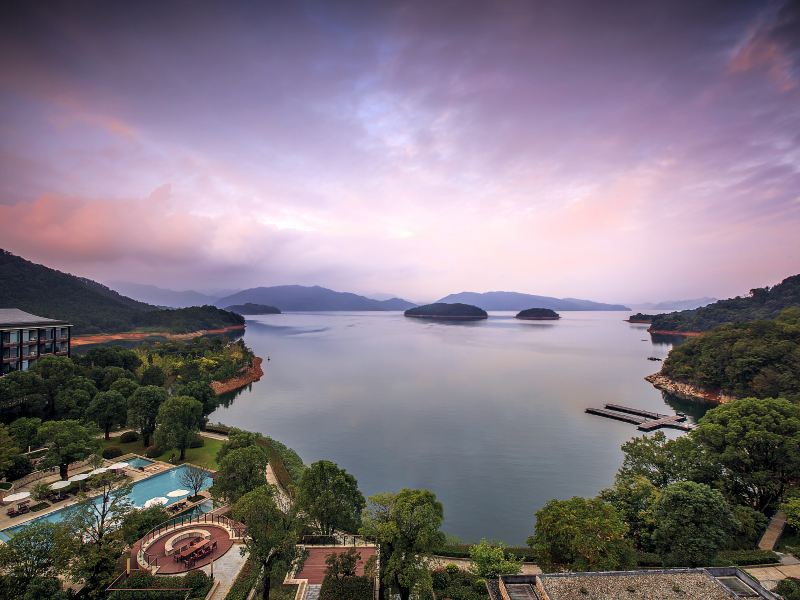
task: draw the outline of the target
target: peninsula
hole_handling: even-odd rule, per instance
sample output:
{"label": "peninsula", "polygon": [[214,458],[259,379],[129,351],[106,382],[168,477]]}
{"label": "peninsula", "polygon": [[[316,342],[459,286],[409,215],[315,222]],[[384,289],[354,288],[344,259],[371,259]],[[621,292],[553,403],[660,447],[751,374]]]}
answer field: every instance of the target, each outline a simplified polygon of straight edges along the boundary
{"label": "peninsula", "polygon": [[560,319],[560,315],[553,310],[546,308],[531,308],[520,311],[515,318],[523,320],[556,320]]}
{"label": "peninsula", "polygon": [[242,315],[280,314],[281,314],[281,310],[273,306],[269,305],[247,302],[248,303],[230,305],[225,308],[225,310]]}
{"label": "peninsula", "polygon": [[404,313],[406,317],[430,319],[455,320],[477,320],[489,318],[487,312],[481,308],[471,305],[460,303],[443,303],[440,302],[407,309]]}

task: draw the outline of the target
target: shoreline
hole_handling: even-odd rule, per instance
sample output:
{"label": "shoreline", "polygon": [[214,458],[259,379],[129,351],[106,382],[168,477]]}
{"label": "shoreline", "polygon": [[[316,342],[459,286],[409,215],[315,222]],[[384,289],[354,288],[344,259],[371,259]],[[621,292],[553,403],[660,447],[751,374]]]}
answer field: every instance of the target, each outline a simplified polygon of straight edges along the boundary
{"label": "shoreline", "polygon": [[734,401],[738,398],[719,392],[710,392],[689,384],[673,380],[666,376],[659,373],[655,373],[645,377],[644,379],[660,390],[684,400],[717,404],[726,404]]}
{"label": "shoreline", "polygon": [[263,371],[262,367],[263,359],[258,356],[254,357],[252,366],[248,367],[241,371],[239,375],[223,381],[212,381],[210,385],[212,389],[217,396],[239,389],[259,380],[263,375]]}
{"label": "shoreline", "polygon": [[77,346],[106,343],[113,341],[135,341],[144,340],[151,337],[161,337],[171,340],[185,340],[206,335],[220,334],[245,329],[245,324],[240,325],[233,325],[215,329],[200,330],[184,333],[158,332],[138,332],[134,331],[115,333],[86,334],[73,337],[70,342],[71,346]]}
{"label": "shoreline", "polygon": [[648,328],[648,333],[662,335],[675,335],[687,337],[697,337],[703,335],[703,332],[698,332],[690,331],[690,332],[674,330],[655,330],[651,328]]}
{"label": "shoreline", "polygon": [[522,317],[516,316],[515,319],[522,320],[540,321],[549,320],[559,320],[561,316],[555,317]]}
{"label": "shoreline", "polygon": [[403,315],[408,318],[427,319],[450,320],[483,320],[488,319],[488,316],[454,316],[432,315]]}

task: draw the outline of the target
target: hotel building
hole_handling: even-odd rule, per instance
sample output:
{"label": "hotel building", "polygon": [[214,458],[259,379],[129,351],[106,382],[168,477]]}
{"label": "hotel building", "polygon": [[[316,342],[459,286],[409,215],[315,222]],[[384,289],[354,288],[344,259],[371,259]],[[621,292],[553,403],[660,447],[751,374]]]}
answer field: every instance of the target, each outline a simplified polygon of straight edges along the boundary
{"label": "hotel building", "polygon": [[15,308],[0,308],[0,376],[18,370],[27,370],[38,358],[49,354],[70,356],[71,331],[72,325],[66,322],[37,316]]}

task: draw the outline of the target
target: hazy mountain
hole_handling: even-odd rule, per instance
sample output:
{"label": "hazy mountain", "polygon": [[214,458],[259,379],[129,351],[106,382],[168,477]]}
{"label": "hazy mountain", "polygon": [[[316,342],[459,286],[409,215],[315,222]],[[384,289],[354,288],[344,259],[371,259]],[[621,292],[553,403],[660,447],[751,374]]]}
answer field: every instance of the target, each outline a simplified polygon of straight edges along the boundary
{"label": "hazy mountain", "polygon": [[339,292],[318,286],[313,287],[294,285],[259,287],[241,291],[215,301],[216,306],[226,306],[249,303],[264,304],[274,306],[283,311],[341,311],[345,310],[356,311],[403,311],[416,305],[400,298],[394,298],[387,300],[377,300],[351,293]]}
{"label": "hazy mountain", "polygon": [[473,292],[463,292],[449,295],[437,301],[441,303],[461,303],[474,305],[489,311],[518,311],[530,308],[546,308],[558,311],[602,311],[631,310],[624,305],[600,303],[584,299],[547,297],[516,292],[492,291],[483,293]]}
{"label": "hazy mountain", "polygon": [[718,301],[718,299],[710,297],[703,297],[694,299],[678,300],[631,304],[631,309],[644,310],[689,310],[694,309],[708,305]]}
{"label": "hazy mountain", "polygon": [[111,286],[122,294],[150,304],[175,308],[194,306],[211,305],[215,303],[217,297],[207,295],[193,290],[177,291],[150,285],[120,281],[110,282]]}
{"label": "hazy mountain", "polygon": [[95,281],[59,271],[29,261],[0,249],[0,308],[17,308],[40,316],[65,320],[75,325],[75,334],[124,331],[140,327],[156,327],[167,331],[184,332],[243,324],[242,316],[210,306],[165,310],[127,297]]}

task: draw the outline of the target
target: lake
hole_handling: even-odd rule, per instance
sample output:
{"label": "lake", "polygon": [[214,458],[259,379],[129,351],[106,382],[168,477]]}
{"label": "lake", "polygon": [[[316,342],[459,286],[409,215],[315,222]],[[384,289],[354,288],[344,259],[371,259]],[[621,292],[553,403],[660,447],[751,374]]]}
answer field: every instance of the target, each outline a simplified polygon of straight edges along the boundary
{"label": "lake", "polygon": [[[669,413],[677,409],[699,418],[705,407],[667,400],[642,377],[658,370],[661,364],[646,358],[667,356],[672,339],[652,340],[644,325],[628,324],[626,312],[563,312],[561,321],[517,321],[511,313],[490,313],[489,320],[463,323],[432,322],[406,318],[400,313],[365,312],[361,313],[292,313],[248,318],[244,340],[264,361],[264,377],[211,414],[210,420],[270,435],[296,450],[307,464],[323,458],[334,461],[354,475],[365,495],[408,487],[429,488],[445,506],[444,531],[471,542],[483,537],[522,546],[533,530],[534,512],[550,499],[593,495],[611,484],[622,459],[620,444],[638,434],[635,426],[584,413],[585,408],[611,402]],[[664,430],[673,438],[679,432]]]}

